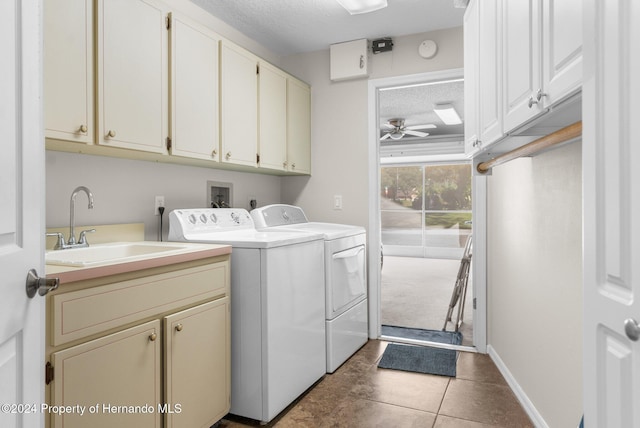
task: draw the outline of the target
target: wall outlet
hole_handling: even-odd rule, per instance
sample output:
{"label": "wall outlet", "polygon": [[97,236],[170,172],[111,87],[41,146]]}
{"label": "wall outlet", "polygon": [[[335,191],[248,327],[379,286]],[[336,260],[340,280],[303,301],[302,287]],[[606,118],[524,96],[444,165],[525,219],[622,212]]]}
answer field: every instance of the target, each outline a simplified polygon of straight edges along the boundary
{"label": "wall outlet", "polygon": [[342,210],[342,195],[334,195],[333,200],[334,200],[333,207],[334,210]]}
{"label": "wall outlet", "polygon": [[158,209],[160,207],[165,207],[165,201],[164,196],[155,196],[155,202],[154,211],[154,215],[160,215],[160,213]]}

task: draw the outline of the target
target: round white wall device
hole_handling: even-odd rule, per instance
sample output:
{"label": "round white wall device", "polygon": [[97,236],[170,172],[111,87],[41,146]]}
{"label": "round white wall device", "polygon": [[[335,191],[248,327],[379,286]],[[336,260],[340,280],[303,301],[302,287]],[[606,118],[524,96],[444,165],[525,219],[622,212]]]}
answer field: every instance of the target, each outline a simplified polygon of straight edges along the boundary
{"label": "round white wall device", "polygon": [[437,51],[437,44],[432,40],[424,40],[420,45],[418,49],[419,55],[424,58],[427,59],[433,58],[436,55]]}

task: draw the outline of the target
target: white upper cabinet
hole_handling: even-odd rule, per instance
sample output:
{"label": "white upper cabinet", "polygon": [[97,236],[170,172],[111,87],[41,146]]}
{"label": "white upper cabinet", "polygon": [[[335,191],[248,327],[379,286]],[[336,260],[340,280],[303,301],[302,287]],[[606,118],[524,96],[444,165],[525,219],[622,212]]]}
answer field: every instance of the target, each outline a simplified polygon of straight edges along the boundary
{"label": "white upper cabinet", "polygon": [[502,6],[504,73],[504,131],[507,132],[517,127],[542,112],[543,103],[538,101],[538,94],[542,95],[541,66],[541,0],[504,0]]}
{"label": "white upper cabinet", "polygon": [[479,83],[477,87],[479,98],[477,103],[479,111],[479,128],[481,147],[486,148],[503,136],[502,123],[502,94],[501,45],[502,41],[501,32],[500,8],[501,0],[480,0],[478,5],[479,23],[478,33],[479,37],[478,61],[479,71]]}
{"label": "white upper cabinet", "polygon": [[543,64],[544,93],[545,93],[544,101],[546,105],[554,104],[581,88],[582,80],[582,0],[543,0],[543,52],[545,52],[545,60]]}
{"label": "white upper cabinet", "polygon": [[479,20],[478,7],[479,1],[471,0],[466,9],[464,16],[464,62],[465,66],[464,73],[464,129],[465,153],[470,157],[479,150],[479,135],[478,131],[479,115],[478,100],[479,70],[478,66],[479,52]]}
{"label": "white upper cabinet", "polygon": [[166,153],[166,140],[168,134],[168,41],[166,20],[168,11],[164,4],[154,0],[98,0],[97,26],[98,44],[98,143],[102,145],[160,153]]}
{"label": "white upper cabinet", "polygon": [[219,36],[205,19],[201,20],[176,0],[82,0],[45,0],[44,5],[44,105],[46,149],[59,150],[202,166],[223,167],[230,169],[278,174],[308,174],[310,170],[310,87],[241,47]]}
{"label": "white upper cabinet", "polygon": [[562,101],[580,90],[582,81],[582,55],[581,0],[472,0],[467,7],[465,20],[465,152],[471,156],[510,135],[519,132],[536,118],[556,106]]}
{"label": "white upper cabinet", "polygon": [[93,0],[47,0],[44,4],[44,105],[45,137],[85,143],[92,143],[95,134],[93,112]]}
{"label": "white upper cabinet", "polygon": [[306,84],[290,77],[287,81],[287,153],[288,171],[303,174],[311,174],[311,96],[310,87]]}
{"label": "white upper cabinet", "polygon": [[504,52],[504,87],[505,95],[504,118],[504,132],[508,133],[580,89],[582,81],[582,0],[503,0]]}
{"label": "white upper cabinet", "polygon": [[260,167],[278,170],[286,171],[287,159],[287,75],[267,63],[261,62],[259,73],[259,141]]}
{"label": "white upper cabinet", "polygon": [[352,41],[330,45],[330,78],[333,82],[342,80],[367,77],[369,73],[368,68],[368,39],[361,39]]}
{"label": "white upper cabinet", "polygon": [[500,0],[470,1],[465,14],[464,23],[465,65],[469,65],[465,70],[465,152],[469,157],[482,149],[486,148],[503,136],[502,129],[502,96],[501,41]]}
{"label": "white upper cabinet", "polygon": [[221,46],[221,162],[254,167],[257,167],[258,111],[258,58],[249,52],[223,39]]}
{"label": "white upper cabinet", "polygon": [[189,20],[180,14],[172,13],[170,26],[171,40],[171,154],[186,157],[218,161],[219,157],[218,70],[219,38],[214,32]]}

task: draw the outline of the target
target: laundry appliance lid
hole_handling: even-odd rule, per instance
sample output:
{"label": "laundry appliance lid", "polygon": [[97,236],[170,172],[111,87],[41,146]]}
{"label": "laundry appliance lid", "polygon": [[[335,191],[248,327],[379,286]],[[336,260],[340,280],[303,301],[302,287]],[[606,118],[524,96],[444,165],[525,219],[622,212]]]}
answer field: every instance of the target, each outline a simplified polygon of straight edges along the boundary
{"label": "laundry appliance lid", "polygon": [[220,209],[208,208],[195,208],[193,209],[181,209],[172,211],[169,216],[169,240],[204,243],[228,244],[234,247],[257,248],[269,248],[294,244],[316,240],[324,238],[318,233],[295,231],[257,231],[247,210],[235,208],[224,208]]}
{"label": "laundry appliance lid", "polygon": [[322,233],[325,239],[329,240],[366,233],[365,228],[360,226],[342,224],[336,223],[314,222],[309,222],[301,207],[283,204],[274,204],[254,209],[250,214],[257,230],[295,230],[313,233]]}

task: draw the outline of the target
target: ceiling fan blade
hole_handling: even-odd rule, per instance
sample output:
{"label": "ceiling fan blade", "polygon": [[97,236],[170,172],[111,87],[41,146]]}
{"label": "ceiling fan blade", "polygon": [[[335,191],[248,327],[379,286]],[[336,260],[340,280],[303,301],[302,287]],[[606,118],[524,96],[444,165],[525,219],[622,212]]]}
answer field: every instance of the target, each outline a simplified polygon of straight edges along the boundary
{"label": "ceiling fan blade", "polygon": [[429,133],[422,132],[418,131],[409,130],[405,129],[404,133],[408,135],[410,135],[420,137],[425,137],[429,135]]}
{"label": "ceiling fan blade", "polygon": [[381,136],[380,140],[384,140],[390,138],[391,134],[390,136],[390,133],[385,134],[382,138]]}
{"label": "ceiling fan blade", "polygon": [[403,129],[407,130],[411,130],[426,129],[432,129],[438,127],[434,124],[425,124],[421,125],[416,125],[408,126]]}

